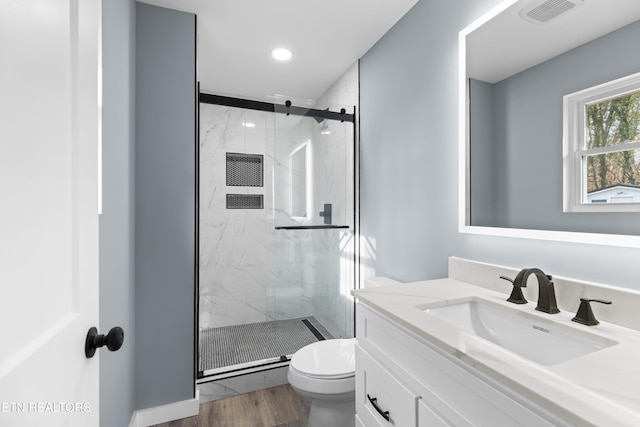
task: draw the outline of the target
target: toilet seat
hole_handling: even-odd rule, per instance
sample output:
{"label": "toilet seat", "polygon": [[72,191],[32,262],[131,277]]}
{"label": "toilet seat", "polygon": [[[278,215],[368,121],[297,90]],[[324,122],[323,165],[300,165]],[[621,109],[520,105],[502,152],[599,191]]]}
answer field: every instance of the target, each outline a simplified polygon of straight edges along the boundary
{"label": "toilet seat", "polygon": [[290,385],[296,392],[311,402],[308,423],[308,427],[321,427],[332,426],[355,427],[355,339],[331,339],[310,344],[297,351],[290,360],[287,378]]}
{"label": "toilet seat", "polygon": [[293,356],[290,362],[290,366],[300,374],[313,378],[325,380],[339,379],[343,379],[355,376],[355,339],[330,339],[317,342],[306,346],[296,352]]}

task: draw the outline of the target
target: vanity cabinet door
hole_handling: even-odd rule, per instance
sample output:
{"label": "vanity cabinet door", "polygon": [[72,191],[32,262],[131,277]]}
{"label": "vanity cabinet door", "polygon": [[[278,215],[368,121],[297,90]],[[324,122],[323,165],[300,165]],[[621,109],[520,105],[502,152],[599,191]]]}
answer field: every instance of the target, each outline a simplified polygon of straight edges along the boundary
{"label": "vanity cabinet door", "polygon": [[[395,324],[391,320],[360,303],[357,311],[356,324],[358,346],[369,355],[373,355],[380,364],[393,373],[393,377],[412,390],[431,408],[451,425],[458,427],[485,426],[489,427],[500,426],[549,427],[567,424],[548,413],[542,408],[511,392],[505,387],[491,385],[484,375],[431,345],[414,337],[411,332]],[[356,388],[358,383],[358,365],[360,361],[356,352]]]}
{"label": "vanity cabinet door", "polygon": [[399,381],[369,354],[356,344],[356,412],[364,425],[368,427],[381,426],[379,427],[395,426],[410,427],[417,426],[417,404],[419,396]]}
{"label": "vanity cabinet door", "polygon": [[448,423],[438,414],[421,400],[418,403],[418,427],[449,427],[453,424]]}

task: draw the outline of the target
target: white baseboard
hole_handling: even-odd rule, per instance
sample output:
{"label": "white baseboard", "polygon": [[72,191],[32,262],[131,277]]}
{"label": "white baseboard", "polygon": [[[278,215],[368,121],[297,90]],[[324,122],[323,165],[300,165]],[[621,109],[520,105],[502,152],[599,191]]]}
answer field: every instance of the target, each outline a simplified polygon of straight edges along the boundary
{"label": "white baseboard", "polygon": [[199,415],[199,390],[196,390],[196,394],[195,398],[155,407],[141,410],[135,411],[131,419],[129,427],[146,427],[179,419]]}

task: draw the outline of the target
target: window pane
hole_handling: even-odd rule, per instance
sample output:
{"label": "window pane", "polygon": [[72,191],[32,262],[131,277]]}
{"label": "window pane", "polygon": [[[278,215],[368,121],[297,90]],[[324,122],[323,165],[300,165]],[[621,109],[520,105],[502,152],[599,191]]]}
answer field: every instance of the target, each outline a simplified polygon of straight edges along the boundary
{"label": "window pane", "polygon": [[586,115],[586,127],[585,132],[587,149],[600,147],[613,146],[627,142],[634,142],[640,140],[640,91],[636,91],[625,95],[585,105]]}
{"label": "window pane", "polygon": [[588,203],[640,203],[640,150],[626,150],[624,151],[587,156],[583,157],[586,173],[586,194],[584,198]]}

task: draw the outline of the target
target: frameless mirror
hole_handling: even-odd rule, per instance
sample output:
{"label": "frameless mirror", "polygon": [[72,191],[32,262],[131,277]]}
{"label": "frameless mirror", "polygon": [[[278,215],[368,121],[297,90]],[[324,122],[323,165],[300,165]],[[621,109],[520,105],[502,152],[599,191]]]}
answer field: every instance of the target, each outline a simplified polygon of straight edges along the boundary
{"label": "frameless mirror", "polygon": [[291,152],[289,156],[289,172],[290,194],[290,214],[291,218],[304,219],[308,216],[309,196],[308,192],[309,172],[309,140]]}
{"label": "frameless mirror", "polygon": [[[461,158],[460,224],[461,231],[513,236],[512,230],[524,231],[531,230],[540,237],[561,240],[582,240],[575,233],[600,233],[622,237],[640,235],[640,213],[563,213],[563,96],[640,72],[640,55],[636,54],[640,38],[640,0],[507,0],[460,33],[460,136]],[[567,232],[560,238],[551,232]]]}

